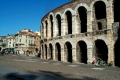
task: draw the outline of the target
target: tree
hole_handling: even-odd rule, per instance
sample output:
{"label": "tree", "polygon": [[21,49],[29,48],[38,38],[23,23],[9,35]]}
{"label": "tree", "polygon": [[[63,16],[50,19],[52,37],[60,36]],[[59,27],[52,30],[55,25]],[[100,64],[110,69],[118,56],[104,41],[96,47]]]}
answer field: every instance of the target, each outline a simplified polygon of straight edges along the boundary
{"label": "tree", "polygon": [[5,47],[6,47],[6,44],[4,43],[0,46]]}

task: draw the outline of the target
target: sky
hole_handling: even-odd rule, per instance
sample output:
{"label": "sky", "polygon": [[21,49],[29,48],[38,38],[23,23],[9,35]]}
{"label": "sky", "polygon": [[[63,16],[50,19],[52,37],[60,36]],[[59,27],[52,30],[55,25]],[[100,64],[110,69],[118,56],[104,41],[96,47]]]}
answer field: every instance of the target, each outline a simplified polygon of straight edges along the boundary
{"label": "sky", "polygon": [[0,0],[0,36],[7,36],[9,34],[15,34],[19,31],[24,29],[27,28],[33,31],[41,31],[40,28],[41,20],[47,13],[53,9],[54,9],[62,5],[71,1],[72,0]]}

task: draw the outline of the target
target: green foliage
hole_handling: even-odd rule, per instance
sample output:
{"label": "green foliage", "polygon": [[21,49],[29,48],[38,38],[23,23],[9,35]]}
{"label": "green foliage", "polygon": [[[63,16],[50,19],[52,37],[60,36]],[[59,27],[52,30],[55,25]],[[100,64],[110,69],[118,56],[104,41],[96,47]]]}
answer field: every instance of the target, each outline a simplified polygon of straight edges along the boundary
{"label": "green foliage", "polygon": [[6,47],[6,44],[4,43],[0,46],[5,47]]}

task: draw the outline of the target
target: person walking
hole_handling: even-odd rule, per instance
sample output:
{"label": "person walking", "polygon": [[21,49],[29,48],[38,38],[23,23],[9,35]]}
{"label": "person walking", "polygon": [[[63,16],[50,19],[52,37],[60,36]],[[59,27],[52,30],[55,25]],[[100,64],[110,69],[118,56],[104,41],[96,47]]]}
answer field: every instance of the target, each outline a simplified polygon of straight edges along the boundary
{"label": "person walking", "polygon": [[3,49],[1,53],[3,57],[4,54],[5,52]]}

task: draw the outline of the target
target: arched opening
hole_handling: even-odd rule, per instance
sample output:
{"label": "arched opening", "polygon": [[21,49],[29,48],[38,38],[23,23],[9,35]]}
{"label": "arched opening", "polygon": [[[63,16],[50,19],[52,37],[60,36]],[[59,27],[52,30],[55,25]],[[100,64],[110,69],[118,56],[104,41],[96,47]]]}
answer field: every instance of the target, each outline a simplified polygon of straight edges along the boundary
{"label": "arched opening", "polygon": [[44,26],[42,22],[42,38],[44,38]]}
{"label": "arched opening", "polygon": [[70,42],[66,42],[64,48],[65,46],[65,53],[66,55],[65,56],[68,62],[72,63],[72,46]]}
{"label": "arched opening", "polygon": [[53,59],[53,49],[52,44],[49,44],[49,51],[50,59]]}
{"label": "arched opening", "polygon": [[106,44],[103,40],[98,39],[98,40],[95,41],[95,59],[98,60],[96,59],[101,59],[107,63],[108,59],[108,48]]}
{"label": "arched opening", "polygon": [[67,11],[66,13],[67,21],[68,27],[67,25],[68,29],[68,34],[72,34],[72,15],[70,11]]}
{"label": "arched opening", "polygon": [[76,47],[77,54],[77,58],[78,62],[82,63],[86,63],[87,65],[87,46],[85,42],[83,41],[79,41],[77,44],[77,49]]}
{"label": "arched opening", "polygon": [[119,63],[120,59],[120,38],[118,38],[114,46],[114,57],[115,61],[114,59],[115,65],[116,66],[120,67],[120,61]]}
{"label": "arched opening", "polygon": [[79,7],[78,9],[79,15],[81,26],[81,33],[87,32],[87,11],[85,7]]}
{"label": "arched opening", "polygon": [[45,22],[46,26],[46,38],[48,33],[47,34],[48,29],[47,31],[48,27],[47,29],[48,24],[46,20]]}
{"label": "arched opening", "polygon": [[57,20],[58,30],[58,36],[61,36],[61,16],[59,15],[56,16]]}
{"label": "arched opening", "polygon": [[44,49],[42,44],[42,58],[44,58]]}
{"label": "arched opening", "polygon": [[120,6],[120,1],[118,0],[113,0],[114,2],[114,22],[120,22],[120,12],[119,10]]}
{"label": "arched opening", "polygon": [[59,43],[58,44],[57,42],[55,47],[56,47],[55,51],[56,55],[56,59],[59,61],[61,61],[61,47]]}
{"label": "arched opening", "polygon": [[50,15],[50,19],[51,25],[51,37],[53,37],[53,17],[54,16]]}
{"label": "arched opening", "polygon": [[0,46],[0,52],[2,48]]}
{"label": "arched opening", "polygon": [[45,45],[45,57],[47,60],[47,45]]}
{"label": "arched opening", "polygon": [[39,49],[37,48],[35,48],[35,50],[38,54]]}
{"label": "arched opening", "polygon": [[105,18],[106,20],[106,6],[104,2],[102,1],[98,1],[94,4],[95,10],[95,15],[97,20]]}
{"label": "arched opening", "polygon": [[102,30],[102,26],[101,22],[98,22],[98,30]]}

